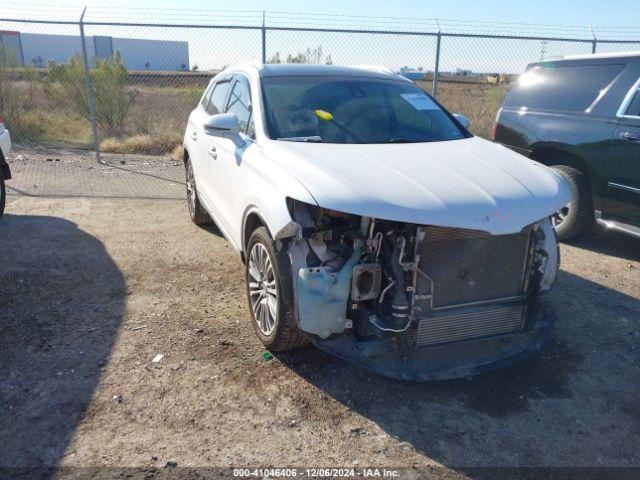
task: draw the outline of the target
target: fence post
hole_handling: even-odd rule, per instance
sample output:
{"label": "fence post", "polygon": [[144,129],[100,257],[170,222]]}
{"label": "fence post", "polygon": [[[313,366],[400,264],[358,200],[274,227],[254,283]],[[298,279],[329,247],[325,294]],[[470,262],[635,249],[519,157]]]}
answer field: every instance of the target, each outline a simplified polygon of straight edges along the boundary
{"label": "fence post", "polygon": [[440,54],[441,46],[441,38],[442,36],[440,31],[438,31],[437,38],[436,48],[436,52],[433,81],[432,90],[432,95],[435,99],[437,96],[438,79],[439,73]]}
{"label": "fence post", "polygon": [[261,31],[262,35],[262,63],[265,64],[266,62],[266,33],[265,16],[265,12],[263,9],[262,23],[262,27]]}
{"label": "fence post", "polygon": [[91,121],[94,147],[97,163],[101,164],[102,162],[100,152],[100,144],[94,102],[93,89],[90,75],[89,64],[84,31],[84,18],[87,7],[84,7],[79,22],[79,26],[82,48],[85,81],[87,94],[88,107]]}
{"label": "fence post", "polygon": [[592,27],[590,25],[589,29],[590,28],[593,38],[592,43],[592,54],[595,54],[597,49],[597,38],[595,33]]}

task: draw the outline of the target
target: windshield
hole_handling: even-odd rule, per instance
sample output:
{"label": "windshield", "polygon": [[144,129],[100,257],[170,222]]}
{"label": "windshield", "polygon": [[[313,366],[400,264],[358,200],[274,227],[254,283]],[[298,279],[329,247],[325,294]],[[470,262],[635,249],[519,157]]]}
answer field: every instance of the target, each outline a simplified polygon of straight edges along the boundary
{"label": "windshield", "polygon": [[330,77],[289,76],[285,77],[267,77],[262,80],[268,132],[271,139],[333,143],[405,143],[441,141],[461,139],[468,136],[432,98],[412,83],[393,79],[388,80],[354,77]]}

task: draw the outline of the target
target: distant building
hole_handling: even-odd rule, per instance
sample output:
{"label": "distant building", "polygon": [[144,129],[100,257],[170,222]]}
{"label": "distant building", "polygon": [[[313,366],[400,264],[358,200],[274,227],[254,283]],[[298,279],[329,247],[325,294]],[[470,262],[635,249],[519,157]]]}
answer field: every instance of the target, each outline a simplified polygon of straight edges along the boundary
{"label": "distant building", "polygon": [[[106,36],[86,36],[86,43],[88,54],[93,58],[109,59],[117,50],[120,54],[126,67],[131,70],[164,70],[168,71],[189,70],[189,52],[188,41],[176,41],[145,39],[121,38]],[[46,67],[49,62],[66,63],[69,59],[82,52],[80,36],[24,33],[13,31],[0,31],[0,45],[6,53],[13,55],[18,65],[25,66]]]}
{"label": "distant building", "polygon": [[417,69],[411,68],[407,66],[404,66],[399,69],[398,73],[408,79],[413,80],[421,80],[424,78],[425,74],[423,67],[418,67]]}

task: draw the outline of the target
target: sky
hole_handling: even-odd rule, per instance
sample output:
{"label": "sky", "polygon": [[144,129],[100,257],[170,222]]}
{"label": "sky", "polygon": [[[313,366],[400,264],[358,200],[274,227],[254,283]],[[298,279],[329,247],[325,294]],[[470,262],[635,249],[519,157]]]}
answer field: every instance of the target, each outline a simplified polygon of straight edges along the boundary
{"label": "sky", "polygon": [[[160,20],[167,23],[199,22],[236,24],[260,21],[262,9],[267,11],[268,24],[298,25],[368,29],[418,29],[436,31],[435,19],[439,19],[442,31],[590,38],[590,25],[599,37],[624,36],[640,39],[640,10],[638,0],[596,1],[539,0],[533,1],[502,0],[410,1],[317,0],[313,2],[286,0],[251,0],[219,1],[191,0],[182,8],[170,0],[142,0],[135,2],[96,0],[66,1],[61,7],[52,0],[22,0],[18,3],[4,2],[0,7],[0,18],[26,18],[35,16],[76,18],[83,5],[88,6],[88,19],[117,19],[121,21],[147,21]],[[435,38],[392,35],[336,34],[270,31],[267,37],[267,59],[279,52],[281,58],[319,46],[337,64],[379,64],[395,70],[403,66],[432,70],[435,62]],[[477,72],[520,73],[529,62],[560,55],[591,53],[590,43],[460,39],[448,37],[442,40],[441,70],[469,69]],[[259,60],[261,56],[260,31],[207,30],[88,26],[87,35],[189,41],[190,66],[197,64],[200,69],[211,69],[248,60]],[[0,21],[0,29],[42,33],[77,34],[77,27],[13,24]],[[640,42],[633,45],[600,45],[598,51],[640,50]],[[20,9],[18,17],[11,13]]]}
{"label": "sky", "polygon": [[[571,25],[640,26],[640,11],[637,0],[571,0],[544,0],[528,1],[506,0],[458,0],[454,1],[414,0],[373,1],[369,0],[319,0],[312,2],[302,2],[298,0],[237,0],[233,1],[189,0],[188,9],[211,9],[262,10],[378,16],[383,17],[407,17],[456,19],[480,21],[525,22],[527,23]],[[130,2],[99,0],[86,0],[78,2],[63,2],[67,5],[146,7],[153,8],[176,8],[176,3],[172,0],[140,0],[134,3]],[[21,3],[27,5],[33,2],[22,0]]]}

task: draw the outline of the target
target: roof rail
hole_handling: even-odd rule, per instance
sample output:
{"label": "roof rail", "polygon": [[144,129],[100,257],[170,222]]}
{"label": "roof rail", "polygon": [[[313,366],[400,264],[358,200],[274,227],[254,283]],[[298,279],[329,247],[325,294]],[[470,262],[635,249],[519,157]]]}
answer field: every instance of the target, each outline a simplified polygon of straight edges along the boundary
{"label": "roof rail", "polygon": [[541,62],[548,61],[573,60],[607,58],[640,57],[640,50],[638,51],[632,51],[610,52],[597,53],[593,54],[581,54],[563,55],[553,56],[546,59]]}
{"label": "roof rail", "polygon": [[384,66],[380,65],[350,65],[350,67],[355,68],[361,69],[374,72],[386,74],[395,75],[395,73],[390,69]]}

